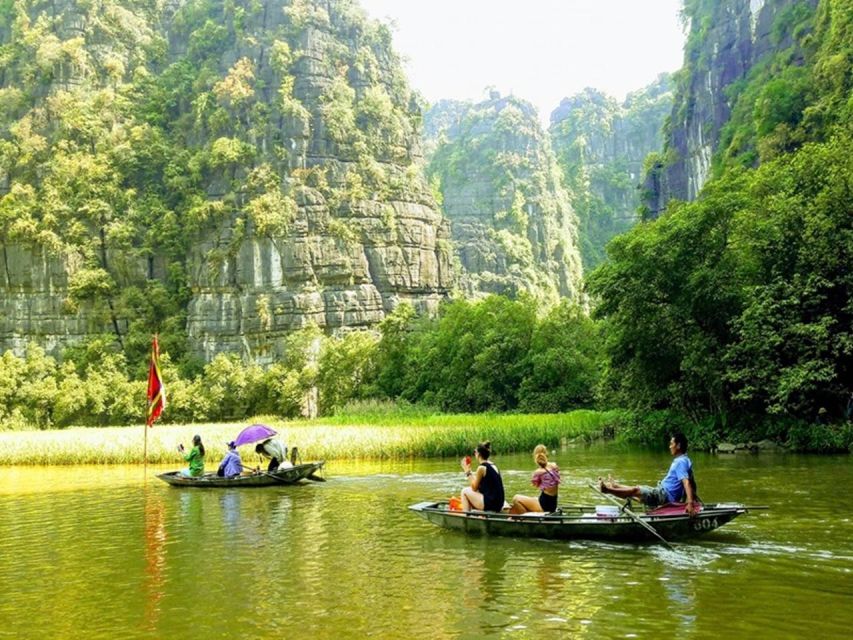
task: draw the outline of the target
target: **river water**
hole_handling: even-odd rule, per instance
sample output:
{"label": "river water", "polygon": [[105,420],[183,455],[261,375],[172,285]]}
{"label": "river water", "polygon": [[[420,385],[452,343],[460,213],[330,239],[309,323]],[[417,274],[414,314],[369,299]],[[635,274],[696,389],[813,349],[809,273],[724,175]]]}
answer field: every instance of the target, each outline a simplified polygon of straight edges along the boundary
{"label": "river water", "polygon": [[[853,458],[782,455],[718,457],[699,453],[692,456],[702,499],[769,505],[772,509],[750,513],[701,539],[676,544],[673,552],[659,546],[472,537],[440,529],[407,510],[407,505],[457,494],[463,483],[456,460],[328,464],[326,483],[239,490],[172,489],[138,467],[0,468],[0,637],[19,638],[535,638],[747,638],[848,638],[853,622]],[[655,482],[667,469],[669,454],[609,447],[556,452],[564,477],[560,503],[600,503],[585,482],[607,472],[626,481]],[[527,455],[497,457],[509,494],[534,491],[528,482],[533,463]]]}

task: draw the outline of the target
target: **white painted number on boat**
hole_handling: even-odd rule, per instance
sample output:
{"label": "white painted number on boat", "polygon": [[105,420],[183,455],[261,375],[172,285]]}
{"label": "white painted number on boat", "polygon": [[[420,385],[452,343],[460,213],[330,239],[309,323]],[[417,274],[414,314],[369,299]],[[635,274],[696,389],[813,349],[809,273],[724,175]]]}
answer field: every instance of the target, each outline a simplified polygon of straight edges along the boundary
{"label": "white painted number on boat", "polygon": [[716,517],[712,520],[705,519],[694,523],[693,527],[695,531],[703,530],[707,530],[714,529],[718,527],[718,522]]}

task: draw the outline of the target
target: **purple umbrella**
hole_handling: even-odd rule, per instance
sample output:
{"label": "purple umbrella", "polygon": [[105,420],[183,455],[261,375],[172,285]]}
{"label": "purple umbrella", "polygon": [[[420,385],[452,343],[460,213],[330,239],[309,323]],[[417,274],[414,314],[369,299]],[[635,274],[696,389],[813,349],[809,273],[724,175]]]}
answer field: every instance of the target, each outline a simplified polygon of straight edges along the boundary
{"label": "purple umbrella", "polygon": [[276,436],[277,432],[267,425],[259,424],[254,424],[242,430],[238,435],[234,442],[236,446],[255,443]]}

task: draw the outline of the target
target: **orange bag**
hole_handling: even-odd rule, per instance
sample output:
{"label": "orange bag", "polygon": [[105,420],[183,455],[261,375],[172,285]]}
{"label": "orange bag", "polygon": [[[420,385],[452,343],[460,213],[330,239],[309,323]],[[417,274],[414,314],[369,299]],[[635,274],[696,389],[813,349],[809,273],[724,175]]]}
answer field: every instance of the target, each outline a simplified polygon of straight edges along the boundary
{"label": "orange bag", "polygon": [[462,500],[458,497],[454,496],[449,499],[448,505],[448,509],[452,511],[462,511]]}

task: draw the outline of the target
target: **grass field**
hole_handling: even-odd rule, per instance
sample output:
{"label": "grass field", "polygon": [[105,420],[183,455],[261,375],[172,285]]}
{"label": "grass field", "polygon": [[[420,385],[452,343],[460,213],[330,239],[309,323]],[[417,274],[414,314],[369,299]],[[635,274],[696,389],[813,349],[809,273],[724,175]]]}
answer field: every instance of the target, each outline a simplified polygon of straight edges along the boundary
{"label": "grass field", "polygon": [[[401,459],[413,457],[442,457],[468,454],[477,442],[488,439],[497,454],[530,450],[539,442],[554,448],[563,438],[596,437],[617,419],[618,413],[582,410],[561,414],[438,414],[415,410],[393,411],[365,409],[332,417],[312,420],[284,421],[267,416],[257,416],[243,423],[202,425],[156,425],[148,431],[148,460],[152,463],[173,463],[179,467],[182,460],[175,447],[180,441],[189,447],[195,433],[200,434],[207,450],[208,466],[224,455],[226,442],[232,440],[243,427],[254,422],[264,422],[278,430],[285,445],[299,447],[302,459]],[[0,465],[130,464],[143,462],[144,427],[69,428],[61,430],[0,432]]]}

